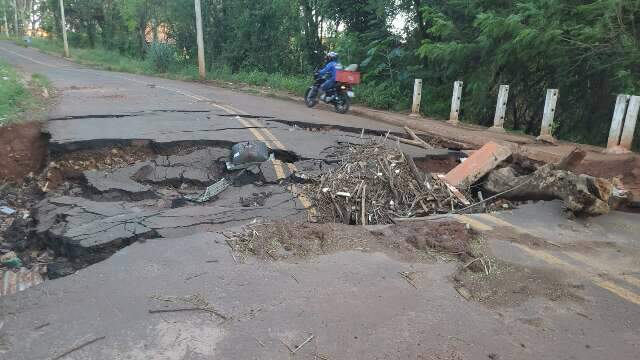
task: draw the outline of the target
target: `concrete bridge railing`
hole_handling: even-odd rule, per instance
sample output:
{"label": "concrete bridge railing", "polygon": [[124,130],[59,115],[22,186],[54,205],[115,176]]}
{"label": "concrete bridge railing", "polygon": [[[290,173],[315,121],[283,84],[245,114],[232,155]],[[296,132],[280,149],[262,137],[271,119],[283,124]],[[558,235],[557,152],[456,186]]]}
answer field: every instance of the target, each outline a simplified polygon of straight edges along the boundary
{"label": "concrete bridge railing", "polygon": [[[632,144],[640,108],[640,96],[621,94],[617,98],[609,135],[606,153],[618,154],[631,152]],[[545,103],[543,112],[540,132],[537,139],[553,143],[557,141],[553,136],[554,120],[559,93],[559,89],[547,89]],[[504,125],[509,94],[509,85],[500,85],[493,125],[490,129],[491,131],[505,132]],[[463,81],[454,82],[450,114],[448,122],[454,125],[458,125],[461,105]],[[412,115],[419,115],[422,90],[422,79],[416,79],[414,87]]]}

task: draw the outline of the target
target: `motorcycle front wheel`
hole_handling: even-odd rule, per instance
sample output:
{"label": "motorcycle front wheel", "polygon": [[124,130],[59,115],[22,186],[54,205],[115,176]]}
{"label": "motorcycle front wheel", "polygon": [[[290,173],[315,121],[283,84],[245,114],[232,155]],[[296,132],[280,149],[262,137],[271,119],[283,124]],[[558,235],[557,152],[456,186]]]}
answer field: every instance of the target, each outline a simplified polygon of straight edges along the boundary
{"label": "motorcycle front wheel", "polygon": [[306,106],[310,108],[314,107],[317,103],[318,102],[317,98],[317,94],[318,90],[313,87],[311,87],[306,91],[305,96],[305,102]]}
{"label": "motorcycle front wheel", "polygon": [[340,114],[344,114],[347,113],[350,107],[350,100],[347,94],[339,93],[334,101],[334,103],[335,111]]}

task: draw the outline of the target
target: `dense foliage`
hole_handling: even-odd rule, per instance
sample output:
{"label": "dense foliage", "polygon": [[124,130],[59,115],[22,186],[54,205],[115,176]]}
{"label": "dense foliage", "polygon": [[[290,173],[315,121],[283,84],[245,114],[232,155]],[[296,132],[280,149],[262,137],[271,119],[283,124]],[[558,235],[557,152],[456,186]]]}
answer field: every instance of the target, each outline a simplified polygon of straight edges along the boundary
{"label": "dense foliage", "polygon": [[[361,63],[365,83],[360,94],[367,104],[383,108],[406,109],[409,105],[413,78],[424,78],[423,113],[440,117],[448,116],[453,81],[465,81],[462,120],[487,125],[492,121],[498,86],[503,83],[511,86],[506,127],[536,135],[539,128],[546,88],[560,88],[556,134],[565,139],[602,144],[606,138],[616,93],[640,94],[640,0],[366,0],[202,0],[207,63],[212,72],[249,73],[288,75],[306,74],[321,63],[323,52],[331,49],[340,52],[343,63]],[[193,0],[64,0],[72,45],[88,47],[100,47],[134,57],[149,58],[164,71],[176,66],[193,64],[195,57],[195,21]],[[58,0],[16,0],[27,9],[30,3],[36,20],[49,33],[56,37],[60,31]],[[154,42],[169,42],[173,56],[167,56],[167,46],[149,46]],[[20,23],[29,26],[28,16],[21,12]]]}

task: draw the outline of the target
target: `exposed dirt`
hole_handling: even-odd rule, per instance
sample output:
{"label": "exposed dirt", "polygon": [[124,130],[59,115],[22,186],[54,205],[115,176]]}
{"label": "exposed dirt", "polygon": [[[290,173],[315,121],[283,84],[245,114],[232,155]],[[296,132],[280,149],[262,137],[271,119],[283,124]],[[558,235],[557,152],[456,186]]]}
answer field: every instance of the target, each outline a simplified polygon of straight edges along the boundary
{"label": "exposed dirt", "polygon": [[473,237],[463,224],[448,221],[381,227],[370,229],[359,226],[352,226],[336,223],[292,223],[281,221],[272,223],[248,226],[245,233],[232,235],[227,234],[230,246],[243,257],[254,255],[262,259],[271,260],[297,259],[327,254],[346,250],[377,251],[386,253],[393,257],[412,262],[432,261],[435,253],[443,255],[468,256],[473,253],[471,244]]}
{"label": "exposed dirt", "polygon": [[0,182],[4,181],[23,182],[26,176],[30,174],[38,174],[44,165],[47,153],[47,143],[46,138],[41,134],[41,122],[25,122],[27,123],[11,124],[0,128]]}
{"label": "exposed dirt", "polygon": [[454,276],[455,287],[467,289],[473,299],[491,308],[508,307],[513,307],[521,304],[533,297],[541,297],[553,301],[583,303],[584,299],[579,293],[584,285],[570,283],[561,272],[546,269],[523,266],[499,261],[494,259],[491,263],[491,273],[487,275],[462,269]]}
{"label": "exposed dirt", "polygon": [[636,155],[622,155],[620,156],[609,156],[605,158],[596,160],[584,161],[577,167],[576,172],[604,178],[620,177],[624,185],[625,189],[633,193],[634,197],[633,201],[640,202],[640,157]]}
{"label": "exposed dirt", "polygon": [[414,161],[417,167],[421,170],[428,173],[440,173],[445,174],[454,168],[459,164],[455,157],[447,157],[442,159],[434,158],[414,158]]}

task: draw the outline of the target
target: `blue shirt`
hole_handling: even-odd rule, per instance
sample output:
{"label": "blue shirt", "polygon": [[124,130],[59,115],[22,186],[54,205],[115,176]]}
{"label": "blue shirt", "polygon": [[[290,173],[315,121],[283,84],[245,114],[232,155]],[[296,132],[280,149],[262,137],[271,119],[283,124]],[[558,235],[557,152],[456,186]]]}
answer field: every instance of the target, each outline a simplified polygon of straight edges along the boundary
{"label": "blue shirt", "polygon": [[331,61],[318,73],[322,76],[326,74],[331,74],[331,81],[336,81],[336,77],[337,69],[339,66],[337,62],[335,61]]}

